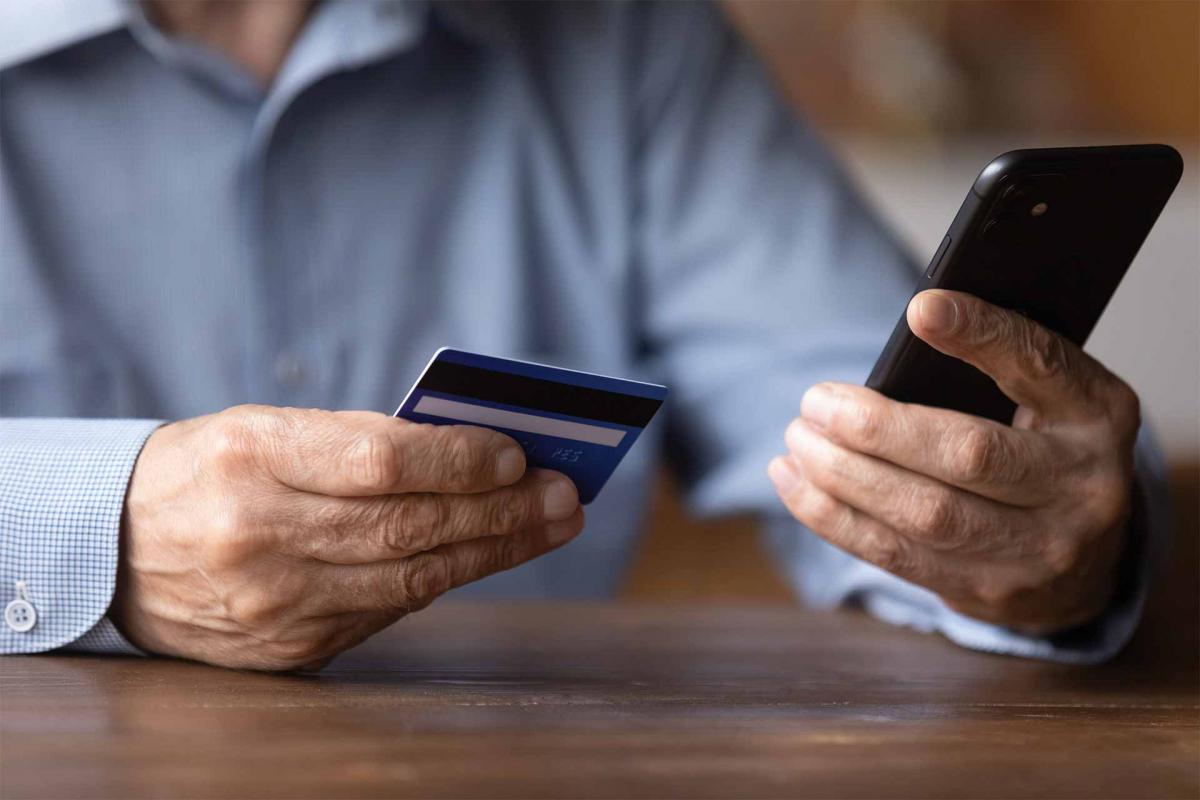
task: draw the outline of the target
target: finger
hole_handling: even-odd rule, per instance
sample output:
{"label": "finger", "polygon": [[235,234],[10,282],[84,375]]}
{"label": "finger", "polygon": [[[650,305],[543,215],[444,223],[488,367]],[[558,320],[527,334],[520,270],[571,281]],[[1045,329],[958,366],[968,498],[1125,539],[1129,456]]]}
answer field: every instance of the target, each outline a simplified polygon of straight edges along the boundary
{"label": "finger", "polygon": [[411,492],[470,493],[487,491],[514,483],[525,471],[525,456],[519,445],[507,436],[485,428],[455,425],[439,426],[413,423],[374,412],[335,412],[293,409],[271,409],[271,413],[242,415],[238,436],[255,436],[254,450],[262,454],[272,475],[287,486],[304,491],[337,496],[364,496]]}
{"label": "finger", "polygon": [[901,534],[883,523],[825,492],[811,482],[790,458],[778,457],[769,464],[768,473],[785,505],[795,518],[813,532],[840,549],[898,576],[943,595],[957,597],[971,597],[970,577],[973,573],[968,563],[951,554],[937,552]]}
{"label": "finger", "polygon": [[789,427],[787,438],[789,448],[807,480],[827,494],[878,520],[905,537],[934,549],[969,556],[1019,555],[1025,512],[969,493],[872,457],[848,450],[832,442],[802,420]]}
{"label": "finger", "polygon": [[1046,416],[1068,418],[1092,417],[1104,410],[1105,390],[1113,378],[1102,366],[1067,339],[1013,311],[1002,309],[968,294],[943,290],[927,290],[916,295],[908,306],[907,321],[914,334],[942,352],[971,364],[994,379],[1001,390],[1014,401]]}
{"label": "finger", "polygon": [[345,499],[301,493],[292,507],[296,520],[281,533],[283,546],[294,553],[330,563],[357,564],[401,558],[446,544],[490,536],[509,535],[550,522],[568,519],[580,505],[575,485],[560,473],[535,468],[511,486],[484,493],[464,494],[416,493]]}
{"label": "finger", "polygon": [[847,449],[878,458],[905,469],[998,501],[1021,506],[1032,506],[1047,502],[1059,492],[1054,465],[1069,456],[1057,453],[1052,440],[1046,436],[954,411],[897,402],[867,388],[847,384],[823,383],[810,388],[801,402],[801,416],[829,439]]}
{"label": "finger", "polygon": [[583,510],[580,506],[570,518],[509,536],[481,538],[442,546],[411,557],[366,565],[330,567],[330,577],[337,589],[333,602],[342,610],[409,612],[423,608],[446,591],[517,566],[560,547],[578,534],[583,528]]}

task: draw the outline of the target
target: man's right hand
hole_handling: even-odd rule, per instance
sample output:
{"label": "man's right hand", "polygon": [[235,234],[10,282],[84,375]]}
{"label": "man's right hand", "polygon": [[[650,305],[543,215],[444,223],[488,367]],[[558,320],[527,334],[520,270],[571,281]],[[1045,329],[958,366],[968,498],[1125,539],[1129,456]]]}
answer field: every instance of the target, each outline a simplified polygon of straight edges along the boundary
{"label": "man's right hand", "polygon": [[371,412],[335,412],[244,406],[167,425],[150,436],[135,466],[126,501],[121,562],[111,617],[130,641],[145,650],[232,667],[282,670],[319,665],[450,589],[528,561],[569,541],[583,529],[583,514],[574,485],[558,472],[527,470],[523,451],[510,437],[479,427],[421,425]]}

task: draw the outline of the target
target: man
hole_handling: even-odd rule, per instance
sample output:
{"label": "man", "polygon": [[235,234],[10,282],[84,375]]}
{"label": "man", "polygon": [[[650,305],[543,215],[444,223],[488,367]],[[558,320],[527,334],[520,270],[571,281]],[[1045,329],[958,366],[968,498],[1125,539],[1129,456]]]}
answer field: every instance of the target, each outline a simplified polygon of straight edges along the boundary
{"label": "man", "polygon": [[[979,366],[1021,405],[1013,427],[887,400],[859,386],[909,294],[914,272],[712,6],[672,5],[106,2],[42,1],[4,5],[1,129],[0,465],[1,587],[12,596],[0,640],[6,654],[68,649],[176,655],[222,665],[274,669],[315,666],[453,588],[482,596],[602,596],[614,590],[638,525],[659,446],[666,445],[696,512],[758,511],[783,568],[814,604],[859,603],[876,615],[983,649],[1086,663],[1114,654],[1136,626],[1162,502],[1142,499],[1154,476],[1134,469],[1137,396],[1093,359],[1024,319],[960,294],[924,293],[908,307],[909,325],[935,347]],[[573,486],[558,474],[529,470],[512,440],[481,428],[416,426],[387,416],[437,345],[451,345],[670,384],[666,421],[632,452],[584,520]]]}

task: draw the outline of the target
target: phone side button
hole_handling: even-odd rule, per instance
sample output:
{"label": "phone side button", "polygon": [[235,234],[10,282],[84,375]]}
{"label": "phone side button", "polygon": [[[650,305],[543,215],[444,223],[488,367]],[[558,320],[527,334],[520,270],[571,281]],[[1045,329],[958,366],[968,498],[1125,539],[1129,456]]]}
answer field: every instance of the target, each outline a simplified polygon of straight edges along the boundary
{"label": "phone side button", "polygon": [[936,275],[938,270],[951,242],[951,236],[945,236],[934,255],[925,273],[925,277],[932,280]]}

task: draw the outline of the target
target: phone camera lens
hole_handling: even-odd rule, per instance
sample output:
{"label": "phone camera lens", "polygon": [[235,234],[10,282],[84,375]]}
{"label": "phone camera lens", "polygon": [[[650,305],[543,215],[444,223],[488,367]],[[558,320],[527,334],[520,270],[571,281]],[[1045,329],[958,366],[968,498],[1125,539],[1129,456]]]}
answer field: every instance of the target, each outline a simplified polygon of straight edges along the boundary
{"label": "phone camera lens", "polygon": [[1044,200],[1033,205],[1030,210],[1031,217],[1039,217],[1045,214],[1048,210],[1048,204]]}

